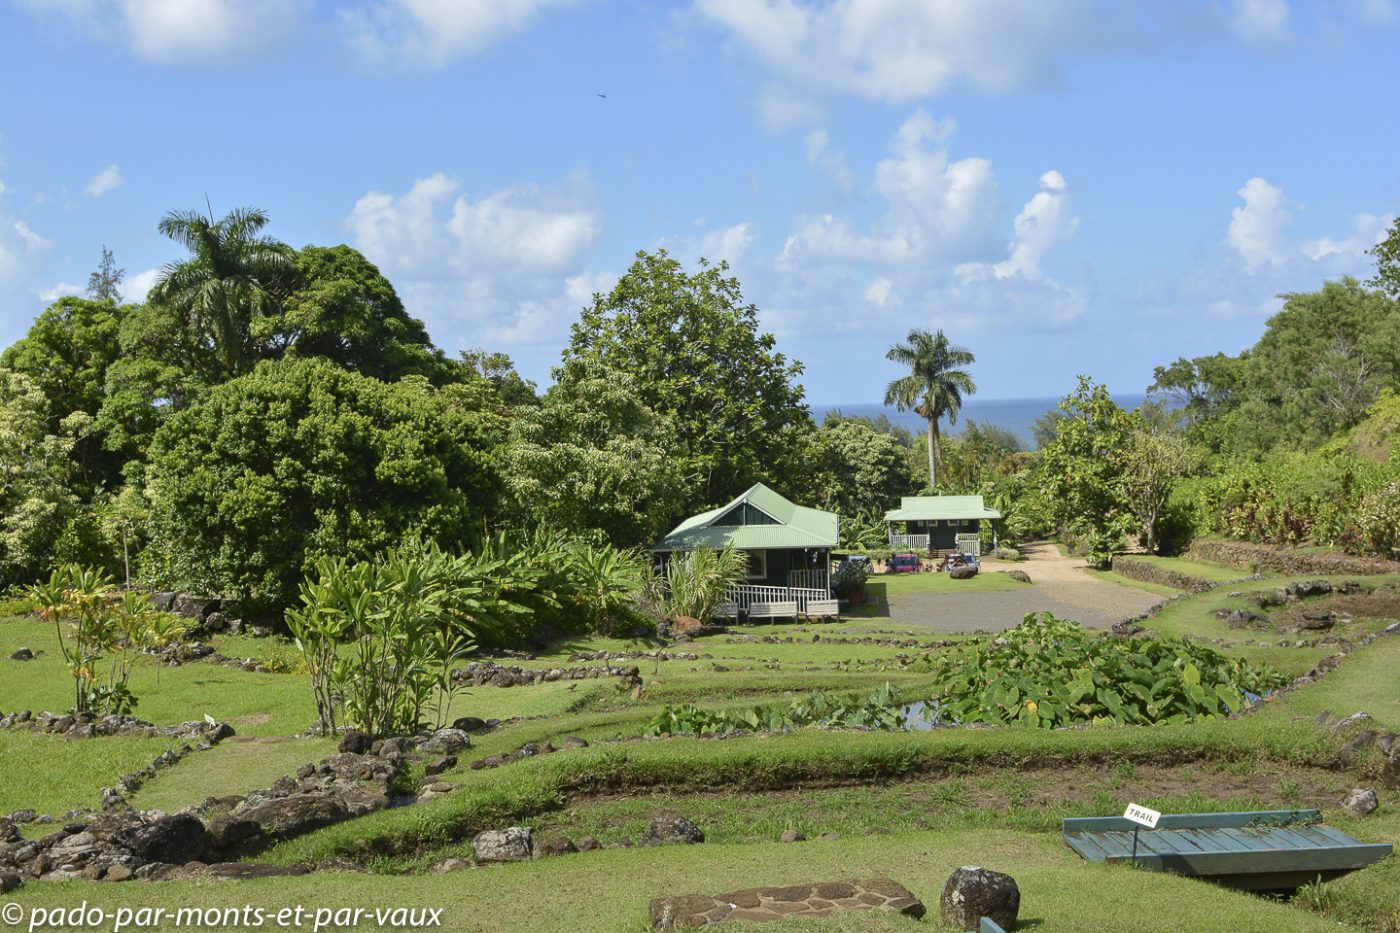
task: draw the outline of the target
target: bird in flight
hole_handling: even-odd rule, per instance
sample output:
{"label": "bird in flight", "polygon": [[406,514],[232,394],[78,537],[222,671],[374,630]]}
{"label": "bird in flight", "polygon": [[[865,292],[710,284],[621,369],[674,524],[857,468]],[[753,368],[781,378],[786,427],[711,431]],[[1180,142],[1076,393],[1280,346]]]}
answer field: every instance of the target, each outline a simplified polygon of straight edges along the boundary
{"label": "bird in flight", "polygon": [[607,99],[607,95],[602,93],[597,93],[596,96],[603,99]]}

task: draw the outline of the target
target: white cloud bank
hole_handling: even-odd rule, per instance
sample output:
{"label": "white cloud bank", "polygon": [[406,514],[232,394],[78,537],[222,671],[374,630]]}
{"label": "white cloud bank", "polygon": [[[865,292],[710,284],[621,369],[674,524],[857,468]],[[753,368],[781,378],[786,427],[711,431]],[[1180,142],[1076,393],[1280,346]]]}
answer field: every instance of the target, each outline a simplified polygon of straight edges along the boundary
{"label": "white cloud bank", "polygon": [[384,270],[403,293],[410,310],[424,318],[445,346],[465,347],[498,343],[559,343],[567,330],[567,324],[595,289],[612,285],[584,265],[584,256],[603,230],[590,178],[580,171],[556,189],[522,184],[470,197],[457,181],[440,172],[418,180],[402,195],[372,191],[359,198],[345,221],[358,247]]}
{"label": "white cloud bank", "polygon": [[523,30],[547,7],[558,5],[562,0],[400,0],[389,1],[343,11],[339,14],[350,35],[352,45],[372,64],[440,68],[454,58],[475,54],[505,36]]}
{"label": "white cloud bank", "polygon": [[163,64],[191,64],[244,61],[262,56],[283,42],[301,26],[305,0],[18,0],[33,11],[64,19],[80,31],[98,39],[120,42],[136,57]]}
{"label": "white cloud bank", "polygon": [[96,173],[87,183],[84,190],[89,197],[99,198],[123,184],[123,179],[117,166],[113,164]]}

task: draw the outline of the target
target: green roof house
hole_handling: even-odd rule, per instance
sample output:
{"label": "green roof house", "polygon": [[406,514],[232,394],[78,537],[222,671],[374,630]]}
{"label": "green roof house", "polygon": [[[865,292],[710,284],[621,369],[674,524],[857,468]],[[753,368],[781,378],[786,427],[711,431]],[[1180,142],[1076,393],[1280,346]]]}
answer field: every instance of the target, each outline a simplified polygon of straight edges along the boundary
{"label": "green roof house", "polygon": [[903,496],[899,507],[884,514],[889,530],[889,541],[892,548],[935,553],[957,549],[976,554],[980,552],[981,521],[1001,518],[1000,512],[986,507],[982,496]]}
{"label": "green roof house", "polygon": [[752,599],[771,602],[796,600],[804,604],[807,598],[828,598],[830,593],[830,551],[839,545],[837,514],[797,505],[759,482],[723,506],[687,518],[652,547],[664,562],[676,554],[700,548],[722,548],[729,544],[749,554],[748,579],[742,604]]}

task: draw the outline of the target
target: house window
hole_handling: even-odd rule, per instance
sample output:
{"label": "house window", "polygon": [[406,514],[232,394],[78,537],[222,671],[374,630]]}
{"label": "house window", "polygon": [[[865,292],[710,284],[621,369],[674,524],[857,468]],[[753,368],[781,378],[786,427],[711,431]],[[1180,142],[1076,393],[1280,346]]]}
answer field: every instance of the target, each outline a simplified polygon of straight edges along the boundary
{"label": "house window", "polygon": [[767,578],[767,551],[758,550],[747,552],[748,564],[747,579],[752,580],[759,580]]}

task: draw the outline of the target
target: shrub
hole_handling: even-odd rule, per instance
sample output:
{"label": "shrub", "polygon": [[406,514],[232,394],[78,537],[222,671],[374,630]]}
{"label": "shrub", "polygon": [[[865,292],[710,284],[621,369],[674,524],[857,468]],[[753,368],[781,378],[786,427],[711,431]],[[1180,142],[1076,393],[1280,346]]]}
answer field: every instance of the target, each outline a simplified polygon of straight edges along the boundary
{"label": "shrub", "polygon": [[413,535],[444,542],[460,542],[478,528],[499,498],[500,483],[487,450],[497,441],[498,418],[459,401],[449,390],[436,390],[419,376],[388,384],[315,359],[260,364],[252,373],[213,388],[200,402],[171,416],[156,433],[150,452],[151,543],[144,564],[148,578],[182,589],[235,595],[256,609],[280,609],[295,601],[300,579],[324,557],[366,559]]}
{"label": "shrub", "polygon": [[1400,557],[1400,482],[1394,482],[1370,493],[1361,502],[1356,513],[1356,548],[1363,554],[1395,559]]}
{"label": "shrub", "polygon": [[1117,639],[1089,633],[1077,624],[1043,612],[1030,614],[1015,628],[992,638],[974,640],[954,650],[914,660],[910,668],[931,671],[938,678],[935,693],[937,716],[955,722],[1019,723],[1046,728],[1086,722],[1110,722],[1134,724],[1176,723],[1217,718],[1242,709],[1289,680],[1272,669],[1230,659],[1208,647],[1184,639],[1164,638]]}
{"label": "shrub", "polygon": [[1017,549],[1008,545],[1001,545],[996,550],[996,556],[1000,559],[1008,561],[1021,561],[1025,559],[1023,554]]}
{"label": "shrub", "polygon": [[649,727],[651,734],[730,734],[740,730],[780,732],[803,728],[858,728],[896,730],[905,727],[905,705],[893,687],[887,683],[865,697],[832,695],[817,691],[795,699],[785,706],[777,705],[707,711],[692,705],[665,708],[655,716]]}
{"label": "shrub", "polygon": [[831,577],[831,583],[833,591],[838,597],[848,597],[857,592],[863,592],[868,578],[869,568],[865,562],[847,560],[842,563],[839,568]]}
{"label": "shrub", "polygon": [[666,566],[665,575],[667,598],[666,611],[672,617],[691,617],[705,622],[713,618],[717,606],[728,589],[743,582],[747,565],[747,554],[730,546],[720,549],[700,547],[688,552],[674,554]]}

